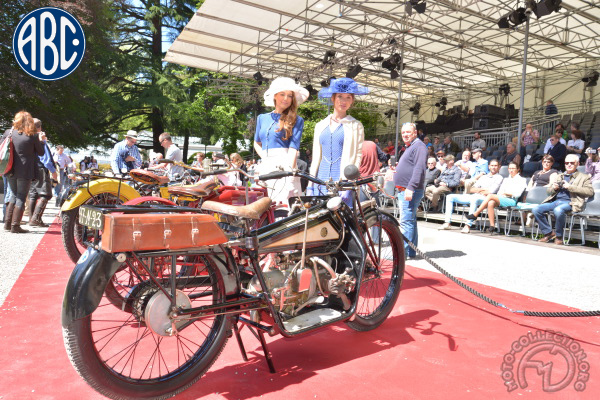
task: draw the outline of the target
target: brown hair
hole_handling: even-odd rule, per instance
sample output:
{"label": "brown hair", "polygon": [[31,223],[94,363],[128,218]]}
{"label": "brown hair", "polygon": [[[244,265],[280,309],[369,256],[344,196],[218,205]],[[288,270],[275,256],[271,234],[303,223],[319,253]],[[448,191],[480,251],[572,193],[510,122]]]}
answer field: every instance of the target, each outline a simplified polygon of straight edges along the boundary
{"label": "brown hair", "polygon": [[570,133],[575,136],[576,139],[581,139],[583,135],[583,132],[579,130],[575,130]]}
{"label": "brown hair", "polygon": [[542,161],[550,161],[553,165],[555,161],[553,157],[554,156],[549,155],[545,155],[542,159]]}
{"label": "brown hair", "polygon": [[513,161],[512,161],[508,164],[510,165],[508,166],[513,165],[516,167],[517,171],[520,171],[520,167],[518,163]]}
{"label": "brown hair", "polygon": [[[293,132],[293,127],[295,126],[297,119],[297,113],[298,105],[295,92],[293,92],[292,100],[290,105],[287,109],[282,112],[279,123],[279,127],[276,132],[284,131],[283,140],[287,140],[291,139]],[[276,105],[276,100],[274,96],[274,101]]]}
{"label": "brown hair", "polygon": [[31,114],[26,111],[22,110],[17,113],[14,118],[13,123],[13,128],[19,132],[25,133],[27,136],[31,136],[36,135],[37,131]]}

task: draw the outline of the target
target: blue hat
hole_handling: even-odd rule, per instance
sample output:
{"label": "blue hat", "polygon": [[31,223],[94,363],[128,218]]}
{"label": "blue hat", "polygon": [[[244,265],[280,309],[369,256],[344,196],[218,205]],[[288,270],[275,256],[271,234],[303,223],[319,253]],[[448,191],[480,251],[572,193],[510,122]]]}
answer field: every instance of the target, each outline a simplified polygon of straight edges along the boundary
{"label": "blue hat", "polygon": [[320,90],[318,96],[320,98],[331,98],[332,95],[336,93],[347,93],[355,95],[363,95],[369,93],[369,89],[359,84],[352,79],[344,77],[345,78],[332,79],[329,86]]}

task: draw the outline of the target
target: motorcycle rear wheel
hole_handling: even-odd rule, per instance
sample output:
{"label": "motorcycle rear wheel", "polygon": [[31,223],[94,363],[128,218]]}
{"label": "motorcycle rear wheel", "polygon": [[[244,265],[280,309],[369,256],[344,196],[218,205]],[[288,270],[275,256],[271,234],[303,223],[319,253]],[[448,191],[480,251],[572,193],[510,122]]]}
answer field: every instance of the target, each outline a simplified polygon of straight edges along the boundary
{"label": "motorcycle rear wheel", "polygon": [[[374,245],[379,261],[375,264],[367,256],[367,264],[358,296],[355,317],[353,321],[346,321],[349,327],[358,331],[368,331],[376,328],[383,323],[392,310],[400,292],[405,268],[404,249],[401,233],[397,225],[389,215],[374,210],[365,215],[367,225],[374,241],[380,240],[382,246]],[[379,228],[381,232],[381,237],[375,237],[376,230],[371,228]],[[377,221],[380,214],[382,221]]]}
{"label": "motorcycle rear wheel", "polygon": [[[120,310],[111,304],[105,293],[99,306],[91,315],[75,321],[63,329],[64,343],[71,362],[81,377],[98,392],[112,399],[166,399],[190,387],[203,375],[214,362],[223,349],[227,340],[227,319],[224,314],[197,320],[173,336],[160,335],[150,328],[151,323],[145,317],[165,319],[163,314],[146,314],[146,309],[150,309],[154,297],[163,295],[153,281],[148,280],[141,283],[129,293],[129,307]],[[224,283],[218,269],[210,257],[196,256],[196,269],[182,277],[178,266],[178,279],[189,279],[185,281],[178,280],[177,287],[190,301],[189,307],[206,306],[225,301]]]}

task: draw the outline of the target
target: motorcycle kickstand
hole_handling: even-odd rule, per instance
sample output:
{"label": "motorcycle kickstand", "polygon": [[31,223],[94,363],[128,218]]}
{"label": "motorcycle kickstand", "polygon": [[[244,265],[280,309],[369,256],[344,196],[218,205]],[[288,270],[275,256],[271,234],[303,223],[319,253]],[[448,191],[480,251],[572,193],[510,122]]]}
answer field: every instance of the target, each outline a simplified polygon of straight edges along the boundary
{"label": "motorcycle kickstand", "polygon": [[[247,327],[250,331],[260,342],[263,350],[264,356],[268,366],[271,373],[276,373],[276,369],[275,369],[271,354],[268,348],[268,346],[264,337],[264,332],[258,329],[255,329],[249,325],[245,324],[241,327]],[[233,326],[237,341],[244,361],[248,361],[248,359],[242,339],[240,334],[240,330],[237,321]]]}

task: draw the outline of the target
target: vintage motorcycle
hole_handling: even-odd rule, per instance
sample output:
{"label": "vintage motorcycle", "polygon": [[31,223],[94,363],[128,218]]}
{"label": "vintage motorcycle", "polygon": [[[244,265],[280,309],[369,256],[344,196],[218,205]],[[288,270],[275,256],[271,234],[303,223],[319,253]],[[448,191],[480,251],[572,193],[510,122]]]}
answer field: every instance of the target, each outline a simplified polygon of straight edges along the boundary
{"label": "vintage motorcycle", "polygon": [[[187,389],[205,373],[222,351],[229,337],[236,335],[243,357],[247,360],[239,331],[239,323],[256,332],[265,351],[270,369],[274,371],[263,334],[293,337],[342,321],[354,330],[365,331],[378,327],[389,315],[400,292],[405,266],[402,236],[395,218],[375,205],[374,201],[358,202],[357,189],[374,178],[358,179],[358,168],[351,166],[344,171],[349,181],[325,182],[300,172],[275,172],[259,178],[265,180],[298,175],[329,189],[329,196],[299,198],[302,211],[269,225],[252,230],[251,226],[272,204],[268,197],[243,207],[208,201],[201,206],[207,212],[216,213],[219,219],[193,208],[161,206],[133,206],[83,207],[80,222],[94,229],[103,229],[102,239],[91,244],[76,265],[66,288],[62,313],[63,336],[68,356],[77,371],[95,390],[111,398],[167,398]],[[346,205],[338,194],[343,190],[351,190],[353,207]]]}

